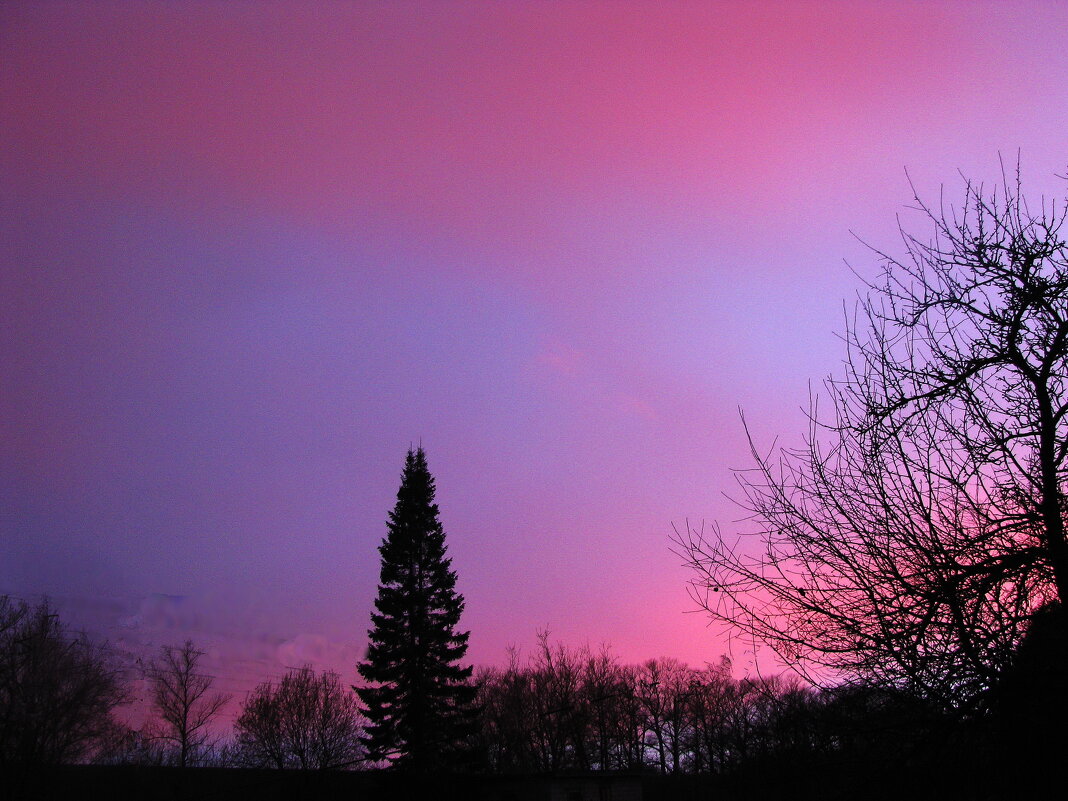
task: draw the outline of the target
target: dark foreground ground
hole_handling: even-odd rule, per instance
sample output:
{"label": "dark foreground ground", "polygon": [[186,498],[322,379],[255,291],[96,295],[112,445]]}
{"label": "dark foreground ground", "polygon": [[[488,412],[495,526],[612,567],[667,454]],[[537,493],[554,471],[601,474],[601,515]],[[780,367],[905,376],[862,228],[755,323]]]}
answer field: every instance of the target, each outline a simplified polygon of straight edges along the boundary
{"label": "dark foreground ground", "polygon": [[[886,764],[852,771],[849,765],[811,766],[807,769],[758,769],[725,777],[587,773],[516,776],[446,775],[416,778],[383,771],[306,773],[302,772],[215,768],[186,769],[124,766],[66,766],[0,776],[0,801],[66,801],[70,799],[136,799],[140,801],[210,801],[214,799],[249,799],[253,801],[459,801],[724,801],[796,801],[800,799],[891,799],[901,801],[925,798],[952,799],[1049,798],[1050,784],[1045,780],[1018,783],[992,765],[986,771],[973,769],[964,774],[916,772],[905,765]],[[1055,783],[1060,770],[1046,776]]]}

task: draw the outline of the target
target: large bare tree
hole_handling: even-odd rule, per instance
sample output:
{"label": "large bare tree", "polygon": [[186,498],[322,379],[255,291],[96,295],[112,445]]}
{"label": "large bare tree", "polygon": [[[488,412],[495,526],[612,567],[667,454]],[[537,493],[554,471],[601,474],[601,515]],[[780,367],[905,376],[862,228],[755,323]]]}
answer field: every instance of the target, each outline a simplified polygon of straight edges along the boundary
{"label": "large bare tree", "polygon": [[695,572],[694,593],[713,618],[764,643],[802,671],[903,688],[960,711],[982,708],[1037,609],[1050,602],[1068,600],[1068,552],[1063,514],[1068,437],[1068,254],[1062,234],[1066,205],[1044,200],[1032,206],[1022,197],[1018,170],[992,189],[966,181],[962,206],[924,204],[917,194],[915,207],[930,230],[922,238],[902,230],[904,253],[899,259],[876,250],[884,269],[860,299],[844,334],[847,356],[843,374],[826,381],[822,407],[814,400],[805,447],[763,455],[754,446],[755,468],[739,474],[743,502],[755,527],[731,537],[720,530],[676,530],[676,544]]}

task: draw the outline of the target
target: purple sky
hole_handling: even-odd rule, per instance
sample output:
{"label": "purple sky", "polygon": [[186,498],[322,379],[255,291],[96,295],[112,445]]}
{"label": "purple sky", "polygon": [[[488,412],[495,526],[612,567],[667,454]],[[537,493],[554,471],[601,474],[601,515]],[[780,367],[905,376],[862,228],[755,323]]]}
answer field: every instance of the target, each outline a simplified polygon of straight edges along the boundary
{"label": "purple sky", "polygon": [[409,444],[425,445],[467,614],[473,662],[502,663],[509,643],[529,649],[539,628],[570,644],[609,644],[627,662],[667,654],[700,666],[728,648],[692,609],[669,537],[672,522],[715,520],[735,531],[731,468],[749,465],[739,405],[764,446],[798,439],[810,385],[840,365],[842,307],[859,286],[843,259],[870,275],[874,261],[849,232],[893,250],[896,218],[910,198],[904,167],[927,197],[960,197],[957,171],[988,180],[1019,151],[1029,192],[1060,194],[1068,153],[1068,8],[1058,3],[359,3],[35,3],[4,2],[0,19],[0,590],[29,598],[49,593],[72,619],[137,652],[192,636],[207,646],[224,687],[238,693],[287,664],[336,666],[348,680],[363,646],[378,575],[378,548]]}

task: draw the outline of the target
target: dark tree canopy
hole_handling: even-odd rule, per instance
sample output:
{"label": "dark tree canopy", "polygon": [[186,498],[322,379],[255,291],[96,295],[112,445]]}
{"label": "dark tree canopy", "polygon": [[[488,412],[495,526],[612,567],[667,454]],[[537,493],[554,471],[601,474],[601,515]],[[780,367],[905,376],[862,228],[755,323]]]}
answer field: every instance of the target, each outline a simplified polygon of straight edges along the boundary
{"label": "dark tree canopy", "polygon": [[32,607],[24,602],[13,602],[6,596],[0,596],[0,776],[15,766],[30,767],[76,762],[91,756],[117,728],[112,712],[128,700],[127,685],[108,648],[91,643],[86,636],[71,634],[47,601]]}
{"label": "dark tree canopy", "polygon": [[717,621],[766,643],[793,665],[831,668],[838,678],[909,690],[953,710],[982,711],[1037,610],[1049,601],[1068,601],[1068,551],[1064,522],[1064,484],[1068,468],[1068,253],[1063,236],[1065,203],[1027,204],[1017,176],[992,189],[967,183],[962,207],[916,205],[931,231],[924,239],[902,231],[905,255],[899,259],[880,253],[883,275],[870,285],[843,337],[848,349],[844,372],[826,382],[823,407],[813,409],[806,447],[758,458],[755,469],[740,474],[743,502],[757,528],[747,539],[680,531],[676,541],[696,573],[698,599]]}
{"label": "dark tree canopy", "polygon": [[381,574],[366,659],[357,666],[366,686],[356,688],[368,719],[366,742],[371,760],[390,760],[399,767],[417,772],[454,766],[456,753],[469,738],[473,727],[471,707],[476,690],[469,683],[473,668],[461,664],[468,647],[469,632],[456,631],[465,603],[456,589],[456,575],[446,554],[445,533],[438,517],[434,480],[428,469],[423,448],[408,452],[395,507],[390,513],[386,536],[380,548]]}

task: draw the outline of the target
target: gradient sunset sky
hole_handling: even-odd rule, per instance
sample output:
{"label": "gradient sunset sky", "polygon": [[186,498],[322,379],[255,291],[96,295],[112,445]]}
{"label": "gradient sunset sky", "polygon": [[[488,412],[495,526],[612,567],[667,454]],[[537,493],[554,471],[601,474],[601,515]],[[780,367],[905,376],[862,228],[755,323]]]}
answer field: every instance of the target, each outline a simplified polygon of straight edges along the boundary
{"label": "gradient sunset sky", "polygon": [[672,655],[699,667],[729,647],[692,608],[680,559],[668,550],[672,523],[719,520],[726,534],[741,529],[731,469],[750,465],[739,406],[763,448],[800,440],[809,393],[844,357],[836,333],[858,289],[877,261],[854,236],[897,253],[897,219],[921,234],[904,169],[927,199],[959,199],[962,174],[989,182],[1019,155],[1028,194],[1064,197],[1068,144],[1068,4],[936,2],[63,3],[3,2],[0,21],[0,593],[53,597],[69,619],[136,653],[191,636],[206,646],[223,688],[238,693],[287,665],[331,666],[353,681],[377,584],[379,546],[409,445],[423,443],[433,472],[476,664],[502,664],[509,643],[530,650],[538,628],[571,645],[609,643],[625,662]]}

